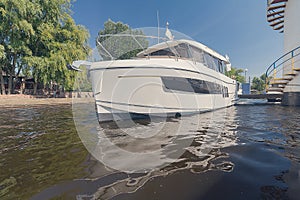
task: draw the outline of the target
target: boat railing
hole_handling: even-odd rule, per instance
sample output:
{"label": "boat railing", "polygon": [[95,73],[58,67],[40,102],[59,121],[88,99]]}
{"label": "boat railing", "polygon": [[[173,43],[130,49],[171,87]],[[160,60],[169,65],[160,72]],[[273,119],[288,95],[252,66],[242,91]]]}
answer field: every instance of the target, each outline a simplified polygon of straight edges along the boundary
{"label": "boat railing", "polygon": [[[178,61],[178,59],[183,59],[183,57],[177,51],[174,47],[174,45],[170,46],[169,42],[171,41],[170,39],[163,37],[144,35],[138,34],[123,33],[119,34],[111,34],[99,35],[96,41],[98,47],[98,51],[103,60],[118,60],[122,55],[127,53],[133,50],[138,50],[140,51],[135,53],[144,52],[148,47],[161,43],[165,43],[167,48],[174,55],[169,57],[171,57]],[[153,57],[158,57],[149,53],[145,53],[145,57],[149,59]],[[187,58],[195,63],[196,63],[195,59],[191,56],[191,58]],[[187,51],[192,55],[189,45],[187,43],[188,47]],[[126,43],[130,43],[125,47],[127,48],[122,49]],[[131,46],[133,41],[136,45]],[[132,40],[128,40],[129,37]],[[145,45],[145,41],[149,41],[146,43]],[[130,59],[129,57],[125,59]],[[123,40],[119,38],[125,39]],[[116,44],[119,42],[120,44]]]}
{"label": "boat railing", "polygon": [[[140,34],[120,33],[121,34],[111,34],[99,35],[96,41],[98,48],[99,53],[102,58],[109,57],[111,61],[112,60],[116,60],[123,54],[127,53],[124,48],[124,52],[123,53],[121,47],[117,45],[123,45],[123,47],[126,46],[126,50],[130,51],[131,50],[138,50],[142,51],[148,48],[150,43],[151,44],[152,44],[164,42],[168,41],[168,39],[163,37],[144,35]],[[122,44],[117,44],[118,42]],[[131,40],[128,39],[130,38]],[[107,45],[112,45],[110,46]]]}

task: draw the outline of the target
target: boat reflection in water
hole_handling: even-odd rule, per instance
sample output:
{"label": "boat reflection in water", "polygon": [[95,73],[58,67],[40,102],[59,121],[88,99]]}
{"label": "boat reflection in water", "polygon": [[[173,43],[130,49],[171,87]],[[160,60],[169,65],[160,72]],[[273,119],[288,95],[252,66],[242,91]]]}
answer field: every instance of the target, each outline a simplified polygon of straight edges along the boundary
{"label": "boat reflection in water", "polygon": [[94,158],[101,162],[96,165],[91,169],[92,173],[91,177],[84,180],[95,186],[99,186],[96,191],[86,194],[77,195],[77,198],[93,197],[103,199],[111,198],[121,194],[131,193],[136,191],[146,183],[156,177],[163,177],[171,175],[181,171],[188,171],[192,173],[201,173],[210,170],[218,170],[227,172],[231,172],[234,168],[234,164],[225,159],[229,156],[221,149],[237,145],[236,129],[238,124],[235,107],[179,118],[151,118],[133,121],[132,120],[124,121],[108,122],[99,124],[96,116],[93,101],[84,104],[76,102],[74,98],[73,109],[74,119],[78,133],[83,143]]}

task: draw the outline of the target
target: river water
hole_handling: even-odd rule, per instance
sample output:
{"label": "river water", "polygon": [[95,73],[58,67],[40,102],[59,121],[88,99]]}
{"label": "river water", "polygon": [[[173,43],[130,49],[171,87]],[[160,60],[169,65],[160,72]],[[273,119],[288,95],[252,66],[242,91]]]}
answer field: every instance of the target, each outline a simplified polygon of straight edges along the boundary
{"label": "river water", "polygon": [[[159,136],[147,137],[151,130],[157,129],[162,123],[156,120],[140,121],[127,126],[111,123],[103,124],[99,127],[84,129],[87,135],[93,135],[88,139],[96,141],[97,145],[103,149],[106,144],[97,133],[102,132],[116,146],[133,154],[128,155],[147,155],[142,160],[124,156],[114,149],[110,148],[106,153],[95,151],[91,152],[80,132],[80,127],[74,122],[72,109],[72,105],[2,107],[0,114],[0,199],[300,199],[300,108],[296,108],[250,102],[210,113],[176,119],[169,119],[163,123]],[[146,170],[130,171],[128,167],[141,167]],[[88,115],[83,115],[87,123],[92,121]],[[149,152],[155,152],[152,157],[147,157]],[[102,161],[105,165],[96,159],[106,157]],[[128,133],[133,133],[137,135],[124,134],[124,130]],[[138,139],[131,139],[138,135]]]}

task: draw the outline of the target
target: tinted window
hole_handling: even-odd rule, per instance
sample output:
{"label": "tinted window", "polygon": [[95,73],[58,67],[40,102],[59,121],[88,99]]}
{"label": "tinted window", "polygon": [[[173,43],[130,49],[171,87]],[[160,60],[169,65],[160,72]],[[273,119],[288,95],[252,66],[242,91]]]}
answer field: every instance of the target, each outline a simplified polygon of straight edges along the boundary
{"label": "tinted window", "polygon": [[205,94],[222,94],[226,93],[226,90],[224,90],[223,86],[212,82],[196,79],[185,78],[177,77],[161,77],[162,81],[166,89],[178,91],[189,92]]}
{"label": "tinted window", "polygon": [[168,48],[160,50],[159,50],[151,53],[150,56],[175,56],[173,52]]}

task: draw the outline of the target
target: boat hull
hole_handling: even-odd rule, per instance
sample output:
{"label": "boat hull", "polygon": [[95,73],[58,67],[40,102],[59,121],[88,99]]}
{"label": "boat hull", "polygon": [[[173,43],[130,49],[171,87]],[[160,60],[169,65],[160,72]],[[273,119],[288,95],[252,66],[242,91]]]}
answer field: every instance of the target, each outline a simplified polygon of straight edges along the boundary
{"label": "boat hull", "polygon": [[237,95],[237,90],[236,81],[229,78],[204,66],[203,64],[196,64],[191,61],[170,59],[143,59],[139,60],[115,61],[100,62],[96,63],[91,67],[90,72],[96,102],[99,121],[106,121],[148,117],[177,117],[210,111],[234,105]]}

